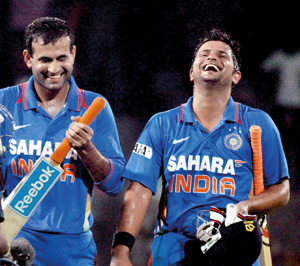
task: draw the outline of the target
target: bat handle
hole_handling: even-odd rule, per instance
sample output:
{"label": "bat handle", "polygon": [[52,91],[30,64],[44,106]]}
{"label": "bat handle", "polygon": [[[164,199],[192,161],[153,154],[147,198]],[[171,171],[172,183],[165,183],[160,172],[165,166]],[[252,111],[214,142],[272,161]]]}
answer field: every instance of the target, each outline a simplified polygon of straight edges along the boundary
{"label": "bat handle", "polygon": [[261,126],[253,125],[250,128],[251,145],[253,154],[253,167],[254,181],[254,185],[255,195],[257,195],[264,191],[264,186],[263,167],[262,146],[261,138],[262,132]]}
{"label": "bat handle", "polygon": [[[105,104],[105,102],[102,98],[98,97],[97,96],[92,103],[80,119],[79,122],[88,125],[93,121],[100,111],[104,108]],[[68,138],[66,137],[57,148],[50,157],[52,160],[59,164],[61,164],[67,154],[71,148],[71,145]]]}

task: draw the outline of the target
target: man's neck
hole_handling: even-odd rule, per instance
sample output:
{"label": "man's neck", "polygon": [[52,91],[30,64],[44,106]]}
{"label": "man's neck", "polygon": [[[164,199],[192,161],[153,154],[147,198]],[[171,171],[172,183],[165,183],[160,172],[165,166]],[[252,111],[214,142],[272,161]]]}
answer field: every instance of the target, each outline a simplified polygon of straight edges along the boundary
{"label": "man's neck", "polygon": [[68,84],[68,86],[59,90],[55,90],[37,89],[35,88],[36,95],[38,103],[53,119],[62,108],[65,104],[69,90],[70,86]]}
{"label": "man's neck", "polygon": [[200,88],[194,87],[194,95],[193,99],[192,108],[196,120],[210,132],[216,127],[222,118],[225,110],[227,106],[231,93],[231,87],[219,89],[214,88],[210,87]]}

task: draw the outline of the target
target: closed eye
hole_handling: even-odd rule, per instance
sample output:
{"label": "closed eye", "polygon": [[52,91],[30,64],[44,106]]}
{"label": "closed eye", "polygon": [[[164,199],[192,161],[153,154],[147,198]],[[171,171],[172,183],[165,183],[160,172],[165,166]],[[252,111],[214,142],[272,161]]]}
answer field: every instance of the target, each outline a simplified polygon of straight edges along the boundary
{"label": "closed eye", "polygon": [[224,59],[230,58],[229,57],[229,55],[225,52],[220,52],[219,57],[219,58]]}
{"label": "closed eye", "polygon": [[52,59],[48,57],[40,57],[38,60],[38,61],[43,63],[47,63],[52,61]]}
{"label": "closed eye", "polygon": [[57,60],[60,61],[65,61],[68,57],[66,55],[62,55],[58,57]]}

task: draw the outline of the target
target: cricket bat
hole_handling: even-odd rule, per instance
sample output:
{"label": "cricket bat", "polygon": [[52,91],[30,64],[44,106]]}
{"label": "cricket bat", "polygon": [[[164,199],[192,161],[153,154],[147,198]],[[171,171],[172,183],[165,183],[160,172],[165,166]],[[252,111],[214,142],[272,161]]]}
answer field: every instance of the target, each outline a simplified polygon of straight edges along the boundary
{"label": "cricket bat", "polygon": [[[253,162],[254,190],[254,194],[257,195],[264,191],[263,163],[262,150],[261,138],[262,130],[260,126],[254,125],[250,127],[250,139],[253,157]],[[260,266],[272,266],[272,261],[270,245],[267,224],[266,216],[263,216],[261,225],[262,235],[262,250],[260,256]]]}
{"label": "cricket bat", "polygon": [[[23,178],[6,199],[3,203],[3,209],[5,220],[1,225],[4,234],[9,244],[13,240],[32,214],[34,210],[48,193],[62,174],[63,171],[60,165],[71,148],[71,144],[66,137],[50,157],[40,157],[29,172]],[[102,98],[97,97],[79,120],[79,122],[89,125],[103,108],[105,107],[105,102]]]}

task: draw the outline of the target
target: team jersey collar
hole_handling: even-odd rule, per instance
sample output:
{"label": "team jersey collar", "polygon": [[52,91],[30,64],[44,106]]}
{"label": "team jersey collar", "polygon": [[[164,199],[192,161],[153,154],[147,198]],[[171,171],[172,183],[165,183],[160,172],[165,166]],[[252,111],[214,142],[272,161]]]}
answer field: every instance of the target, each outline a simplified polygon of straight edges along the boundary
{"label": "team jersey collar", "polygon": [[[84,100],[81,91],[77,86],[73,77],[72,75],[69,80],[70,88],[67,98],[66,104],[66,108],[70,110],[78,111],[78,107],[82,105]],[[25,110],[33,109],[37,109],[38,108],[38,104],[34,90],[34,80],[33,76],[32,76],[25,85],[23,90],[23,98],[24,106]]]}
{"label": "team jersey collar", "polygon": [[[232,97],[230,97],[228,104],[223,115],[223,116],[222,120],[226,122],[237,122],[239,121],[238,110],[238,104],[235,102],[234,101]],[[192,109],[192,105],[193,97],[190,97],[186,104],[181,105],[180,117],[179,120],[189,123],[194,123],[196,120],[193,114]]]}
{"label": "team jersey collar", "polygon": [[82,90],[78,88],[78,87],[72,75],[69,80],[70,86],[70,88],[66,103],[66,107],[71,110],[75,111],[79,111],[79,110],[81,106],[85,106],[87,109],[86,105]]}
{"label": "team jersey collar", "polygon": [[238,122],[240,121],[239,116],[239,107],[238,103],[234,101],[232,97],[230,97],[228,104],[223,115],[223,120],[226,122]]}

